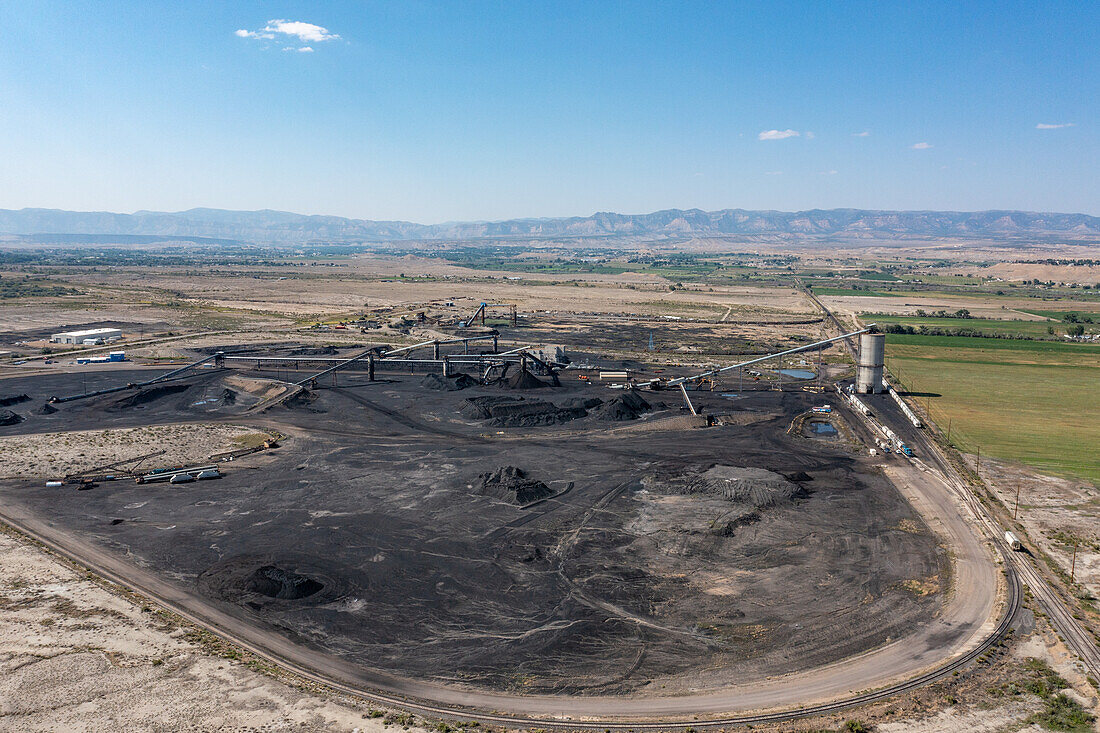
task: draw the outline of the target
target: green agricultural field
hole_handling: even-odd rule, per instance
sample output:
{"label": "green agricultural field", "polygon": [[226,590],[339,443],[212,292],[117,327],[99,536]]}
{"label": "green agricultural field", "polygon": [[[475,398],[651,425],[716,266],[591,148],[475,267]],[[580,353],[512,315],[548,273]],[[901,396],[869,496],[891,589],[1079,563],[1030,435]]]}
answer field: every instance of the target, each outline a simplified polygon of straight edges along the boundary
{"label": "green agricultural field", "polygon": [[1043,363],[1100,365],[1100,344],[1086,344],[1063,341],[1033,341],[954,336],[934,336],[899,334],[887,334],[887,343],[892,346],[932,347],[968,360],[1001,363],[1008,361],[1016,363]]}
{"label": "green agricultural field", "polygon": [[1095,322],[1100,323],[1100,307],[1095,307],[1091,310],[1074,310],[1070,309],[1060,310],[1041,310],[1029,308],[1019,309],[1025,312],[1059,321],[1063,321],[1066,315],[1070,314],[1082,322],[1086,319],[1090,319]]}
{"label": "green agricultural field", "polygon": [[887,335],[887,366],[909,391],[939,395],[932,397],[916,397],[921,406],[929,405],[933,418],[945,433],[950,423],[952,442],[962,450],[1004,459],[1023,462],[1045,473],[1082,478],[1100,485],[1100,382],[1100,347],[1063,343]]}

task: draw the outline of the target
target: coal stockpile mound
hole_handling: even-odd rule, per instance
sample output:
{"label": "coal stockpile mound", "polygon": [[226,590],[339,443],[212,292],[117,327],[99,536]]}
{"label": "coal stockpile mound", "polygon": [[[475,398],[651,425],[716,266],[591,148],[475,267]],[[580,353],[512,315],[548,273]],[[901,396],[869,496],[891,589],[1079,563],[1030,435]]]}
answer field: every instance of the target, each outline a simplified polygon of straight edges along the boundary
{"label": "coal stockpile mound", "polygon": [[489,420],[491,425],[499,427],[532,427],[558,424],[584,417],[589,413],[582,407],[559,406],[547,401],[535,399],[525,399],[521,397],[505,397],[485,396],[465,399],[460,407],[461,414],[470,419]]}
{"label": "coal stockpile mound", "polygon": [[17,424],[23,421],[23,417],[7,409],[0,409],[0,426],[8,426]]}
{"label": "coal stockpile mound", "polygon": [[313,406],[317,399],[316,395],[308,390],[303,390],[279,404],[286,408],[306,411],[319,414],[327,412],[325,409]]}
{"label": "coal stockpile mound", "polygon": [[272,598],[295,600],[312,596],[324,588],[323,584],[309,577],[285,570],[273,565],[266,565],[255,570],[246,582],[246,590]]}
{"label": "coal stockpile mound", "polygon": [[465,399],[459,406],[460,413],[467,418],[478,420],[492,417],[491,411],[494,406],[508,404],[515,404],[523,402],[524,398],[518,397],[482,396]]}
{"label": "coal stockpile mound", "polygon": [[522,370],[508,377],[505,381],[505,386],[509,389],[523,390],[543,388],[550,386],[530,373]]}
{"label": "coal stockpile mound", "polygon": [[428,374],[421,382],[421,386],[427,389],[442,391],[457,391],[478,385],[475,379],[464,373],[460,373],[452,376],[445,377],[438,374]]}
{"label": "coal stockpile mound", "polygon": [[319,347],[304,347],[295,348],[289,351],[287,355],[294,356],[331,356],[338,353],[338,349],[330,345]]}
{"label": "coal stockpile mound", "polygon": [[203,594],[233,603],[259,609],[273,603],[296,601],[313,606],[331,602],[349,592],[348,584],[322,569],[322,565],[308,558],[239,555],[226,558],[201,572],[197,579],[197,587]]}
{"label": "coal stockpile mound", "polygon": [[736,502],[749,505],[757,509],[770,508],[792,504],[797,500],[810,496],[808,491],[779,474],[765,469],[718,465],[695,478],[689,485],[689,492],[717,494]]}
{"label": "coal stockpile mound", "polygon": [[232,405],[236,403],[238,393],[231,389],[225,388],[220,395],[221,401],[226,405]]}
{"label": "coal stockpile mound", "polygon": [[587,410],[597,407],[603,403],[601,399],[593,397],[588,398],[571,398],[561,403],[561,406],[567,408],[579,408]]}
{"label": "coal stockpile mound", "polygon": [[545,483],[527,477],[526,472],[513,466],[505,466],[493,472],[481,474],[479,478],[481,482],[481,494],[493,497],[521,505],[525,505],[549,496],[554,493]]}
{"label": "coal stockpile mound", "polygon": [[25,394],[7,395],[0,397],[0,407],[4,407],[25,402],[30,400],[30,397],[24,393]]}
{"label": "coal stockpile mound", "polygon": [[147,404],[168,396],[186,391],[192,385],[186,384],[170,384],[168,385],[160,385],[141,389],[115,401],[105,408],[110,411],[119,411],[133,408]]}
{"label": "coal stockpile mound", "polygon": [[36,415],[47,415],[55,413],[59,410],[52,405],[44,402],[42,406],[32,411]]}
{"label": "coal stockpile mound", "polygon": [[591,414],[597,419],[607,421],[626,421],[636,419],[653,408],[636,391],[630,390],[611,400],[604,402],[593,410]]}
{"label": "coal stockpile mound", "polygon": [[491,410],[492,418],[488,424],[499,427],[529,427],[553,425],[571,421],[586,416],[587,412],[581,408],[569,408],[559,407],[551,403],[539,400],[532,400],[511,405],[498,405]]}

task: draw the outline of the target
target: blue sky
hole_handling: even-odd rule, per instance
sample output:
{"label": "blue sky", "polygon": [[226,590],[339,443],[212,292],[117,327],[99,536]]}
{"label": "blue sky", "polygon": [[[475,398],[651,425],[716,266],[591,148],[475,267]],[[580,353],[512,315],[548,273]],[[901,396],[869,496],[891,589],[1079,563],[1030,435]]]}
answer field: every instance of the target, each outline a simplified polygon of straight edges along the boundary
{"label": "blue sky", "polygon": [[0,208],[43,207],[89,210],[178,210],[198,206],[291,211],[425,222],[589,214],[596,211],[643,212],[672,207],[794,209],[838,207],[966,210],[1003,208],[1100,214],[1100,55],[1094,34],[1100,26],[1100,3],[680,2],[382,2],[23,2],[0,0]]}

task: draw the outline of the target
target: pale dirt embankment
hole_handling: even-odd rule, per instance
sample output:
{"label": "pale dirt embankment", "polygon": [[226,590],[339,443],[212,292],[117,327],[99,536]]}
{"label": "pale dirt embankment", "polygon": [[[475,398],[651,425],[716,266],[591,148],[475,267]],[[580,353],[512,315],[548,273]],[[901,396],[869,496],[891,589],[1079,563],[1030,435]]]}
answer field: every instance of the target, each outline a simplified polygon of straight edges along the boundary
{"label": "pale dirt embankment", "polygon": [[171,466],[202,461],[214,454],[253,444],[267,435],[255,428],[241,425],[199,424],[184,424],[105,430],[34,434],[25,436],[0,437],[0,478],[58,477],[86,471],[122,460],[138,457],[162,449],[166,452],[147,461],[142,468],[151,469],[160,466]]}
{"label": "pale dirt embankment", "polygon": [[242,731],[246,730],[351,731],[370,733],[401,729],[387,725],[379,710],[373,719],[366,705],[311,690],[302,690],[211,652],[194,639],[188,628],[177,626],[171,617],[109,591],[73,568],[8,534],[0,532],[0,731]]}

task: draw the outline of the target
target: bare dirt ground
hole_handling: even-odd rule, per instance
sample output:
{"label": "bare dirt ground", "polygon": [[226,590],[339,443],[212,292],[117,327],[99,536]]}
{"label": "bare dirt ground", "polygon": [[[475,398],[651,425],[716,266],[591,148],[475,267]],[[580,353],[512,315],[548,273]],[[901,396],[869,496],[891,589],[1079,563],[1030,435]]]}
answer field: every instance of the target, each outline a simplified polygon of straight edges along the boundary
{"label": "bare dirt ground", "polygon": [[187,424],[57,433],[47,433],[0,437],[0,478],[14,478],[44,475],[58,477],[83,472],[118,461],[138,457],[162,448],[168,452],[156,457],[154,465],[178,465],[201,461],[216,453],[241,447],[247,442],[268,434],[246,426],[217,424]]}
{"label": "bare dirt ground", "polygon": [[[1037,678],[1036,665],[1048,668],[1062,678],[1068,686],[1050,693],[1064,693],[1096,717],[1100,710],[1098,692],[1081,673],[1079,664],[1044,619],[1025,609],[1017,621],[1015,633],[974,666],[960,674],[904,696],[830,716],[825,716],[773,725],[754,726],[754,730],[776,733],[820,733],[846,730],[847,721],[858,721],[874,733],[1015,733],[1020,732],[1037,733],[1048,730],[1030,719],[1044,709],[1043,700],[1028,691],[1028,683]],[[1093,723],[1094,730],[1100,730],[1099,720]]]}
{"label": "bare dirt ground", "polygon": [[996,277],[1009,281],[1018,281],[1036,279],[1046,282],[1047,281],[1088,284],[1100,283],[1100,265],[1063,265],[1016,262],[1000,262],[984,268],[970,267],[960,267],[957,271],[961,274],[970,274],[978,276]]}
{"label": "bare dirt ground", "polygon": [[1042,301],[1024,298],[1014,299],[998,298],[995,303],[972,297],[947,295],[935,293],[925,294],[906,292],[895,296],[820,296],[822,301],[834,311],[850,313],[881,313],[899,315],[915,315],[917,310],[928,312],[943,310],[951,312],[961,309],[968,309],[975,319],[1046,320],[1042,317],[1020,312],[1019,308],[1036,308],[1042,306]]}
{"label": "bare dirt ground", "polygon": [[289,684],[212,653],[189,629],[133,599],[117,595],[67,565],[12,536],[0,533],[0,694],[0,731],[240,731],[277,730],[378,732],[386,730],[392,718],[371,717],[371,710],[364,704]]}
{"label": "bare dirt ground", "polygon": [[72,297],[28,300],[24,299],[11,303],[0,303],[0,331],[26,334],[24,338],[48,337],[51,333],[84,327],[90,324],[118,323],[128,337],[135,338],[145,335],[186,327],[202,328],[222,325],[247,326],[251,328],[288,324],[286,320],[256,314],[211,316],[191,309],[150,302],[151,298],[165,299],[141,290],[133,293],[110,291],[105,298],[98,288],[88,297]]}
{"label": "bare dirt ground", "polygon": [[[983,458],[981,466],[982,476],[1004,505],[1011,510],[1015,505],[1018,488],[1020,505],[1018,518],[1025,528],[1030,539],[1037,543],[1042,552],[1053,558],[1068,576],[1073,564],[1073,546],[1077,546],[1074,578],[1088,594],[1094,597],[1100,596],[1100,491],[1088,482],[1045,476],[1018,464]],[[971,467],[975,463],[971,455]]]}
{"label": "bare dirt ground", "polygon": [[[509,274],[467,270],[442,263],[406,261],[402,258],[343,261],[321,272],[282,273],[247,278],[227,273],[210,273],[200,278],[187,271],[141,270],[141,287],[155,290],[163,300],[168,292],[181,304],[200,312],[227,309],[238,315],[276,320],[280,317],[311,318],[327,314],[352,313],[379,306],[416,306],[435,301],[454,301],[462,309],[486,301],[516,303],[523,310],[567,307],[573,311],[656,314],[687,305],[709,306],[719,318],[730,304],[751,311],[810,313],[812,309],[802,296],[792,288],[748,286],[691,287],[670,292],[667,280],[654,276],[629,273],[611,275],[571,274],[567,276]],[[95,273],[66,278],[71,282],[113,290],[133,282],[133,273]],[[396,279],[397,274],[426,276],[412,283]]]}

